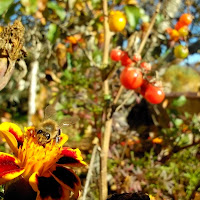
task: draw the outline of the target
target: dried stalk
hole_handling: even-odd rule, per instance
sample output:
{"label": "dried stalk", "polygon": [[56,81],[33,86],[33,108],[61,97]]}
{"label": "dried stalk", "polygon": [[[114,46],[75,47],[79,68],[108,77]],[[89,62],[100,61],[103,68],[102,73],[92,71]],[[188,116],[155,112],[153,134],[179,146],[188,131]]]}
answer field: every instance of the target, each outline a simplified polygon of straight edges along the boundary
{"label": "dried stalk", "polygon": [[84,188],[82,200],[86,200],[86,198],[87,194],[90,181],[92,174],[93,169],[94,167],[95,159],[97,154],[97,150],[98,146],[96,145],[95,145],[92,152],[92,156],[90,162],[89,169],[87,174],[86,181]]}
{"label": "dried stalk", "polygon": [[[107,188],[107,164],[109,145],[111,132],[112,122],[112,118],[107,119],[106,117],[105,128],[105,130],[103,135],[102,136],[101,150],[100,159],[100,170],[101,168],[100,175],[100,200],[106,200],[108,191]],[[103,0],[103,4],[104,22],[104,46],[103,57],[102,68],[103,68],[107,67],[108,63],[109,54],[110,34],[109,26],[108,21],[108,4],[107,0]],[[103,81],[104,91],[104,96],[108,96],[109,94],[109,86],[108,79],[107,79]],[[106,107],[104,112],[107,113],[107,109]]]}
{"label": "dried stalk", "polygon": [[40,55],[40,51],[42,46],[41,47],[41,43],[38,43],[36,47],[35,53],[34,55],[34,59],[32,63],[29,65],[31,66],[30,79],[29,97],[28,106],[28,124],[31,125],[32,125],[32,119],[31,121],[33,115],[35,114],[36,110],[36,102],[37,84],[37,76],[39,67],[39,63],[38,59]]}

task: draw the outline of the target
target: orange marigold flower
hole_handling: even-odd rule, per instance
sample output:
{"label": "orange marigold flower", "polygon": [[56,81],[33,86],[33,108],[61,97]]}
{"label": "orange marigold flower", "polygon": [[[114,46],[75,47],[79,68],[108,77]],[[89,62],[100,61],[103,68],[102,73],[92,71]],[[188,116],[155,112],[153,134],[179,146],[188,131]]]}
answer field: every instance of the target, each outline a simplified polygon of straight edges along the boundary
{"label": "orange marigold flower", "polygon": [[[34,126],[25,128],[24,134],[17,125],[9,122],[5,122],[0,125],[0,136],[4,138],[9,145],[14,155],[8,154],[0,151],[0,184],[6,184],[5,190],[7,197],[4,199],[18,199],[23,200],[32,198],[24,197],[25,193],[30,189],[35,197],[36,200],[65,200],[69,199],[71,190],[74,194],[74,198],[77,199],[81,188],[81,183],[79,178],[70,167],[78,167],[86,165],[82,158],[81,153],[79,149],[72,149],[68,147],[62,147],[68,138],[65,134],[61,134],[60,141],[57,143],[53,140],[45,145],[45,146],[38,143]],[[26,188],[26,192],[22,192],[21,197],[18,197],[12,192],[19,188],[19,192]],[[20,186],[23,187],[20,191]]]}

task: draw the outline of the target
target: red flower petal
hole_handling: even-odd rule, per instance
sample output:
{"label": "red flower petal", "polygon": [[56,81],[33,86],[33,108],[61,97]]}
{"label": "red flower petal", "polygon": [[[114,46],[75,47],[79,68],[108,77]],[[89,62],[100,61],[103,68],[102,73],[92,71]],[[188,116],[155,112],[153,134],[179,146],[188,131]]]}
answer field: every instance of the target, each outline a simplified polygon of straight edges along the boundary
{"label": "red flower petal", "polygon": [[20,168],[18,164],[19,164],[18,160],[13,156],[6,153],[4,153],[0,152],[0,184],[4,184],[4,183],[17,177],[21,175],[24,171],[24,169]]}
{"label": "red flower petal", "polygon": [[57,166],[55,171],[52,172],[52,176],[54,177],[56,181],[66,189],[73,191],[75,198],[78,198],[79,194],[79,190],[81,189],[81,183],[79,177],[71,170],[65,167],[59,166]]}
{"label": "red flower petal", "polygon": [[67,189],[65,189],[55,180],[53,176],[49,177],[38,177],[38,187],[39,191],[36,200],[42,200],[46,199],[51,200],[59,199],[59,200],[63,199],[68,200],[69,198],[69,192],[65,191]]}
{"label": "red flower petal", "polygon": [[73,149],[66,147],[64,147],[62,151],[62,153],[63,157],[62,157],[58,160],[57,164],[63,164],[69,166],[75,166],[80,167],[78,166],[83,166],[87,165],[83,160],[82,155],[81,157],[81,153],[79,149]]}

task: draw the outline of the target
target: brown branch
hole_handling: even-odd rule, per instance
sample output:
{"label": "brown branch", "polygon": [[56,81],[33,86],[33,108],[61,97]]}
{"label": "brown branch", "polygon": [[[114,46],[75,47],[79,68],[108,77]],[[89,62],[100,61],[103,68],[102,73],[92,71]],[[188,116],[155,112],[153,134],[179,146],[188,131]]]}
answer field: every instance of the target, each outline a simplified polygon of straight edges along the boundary
{"label": "brown branch", "polygon": [[200,140],[196,141],[198,142],[194,142],[188,145],[182,147],[176,146],[174,146],[170,153],[166,156],[162,157],[162,159],[158,162],[164,163],[170,159],[173,155],[174,154],[179,152],[185,149],[188,149],[189,148],[200,144]]}

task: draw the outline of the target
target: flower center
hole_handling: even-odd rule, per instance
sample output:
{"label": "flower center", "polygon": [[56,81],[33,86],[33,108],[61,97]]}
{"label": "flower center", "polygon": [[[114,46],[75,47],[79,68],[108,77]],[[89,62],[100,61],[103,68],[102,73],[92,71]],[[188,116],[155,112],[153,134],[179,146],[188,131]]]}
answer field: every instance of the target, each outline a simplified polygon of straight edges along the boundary
{"label": "flower center", "polygon": [[18,154],[18,158],[21,162],[20,167],[21,167],[25,168],[25,172],[23,174],[24,178],[27,179],[35,172],[37,172],[40,176],[47,172],[49,168],[57,162],[61,156],[61,147],[52,140],[44,146],[38,144],[37,138],[35,136],[35,130],[33,129],[31,133],[29,129],[26,133],[28,134],[24,137],[24,140],[23,145],[19,147]]}

